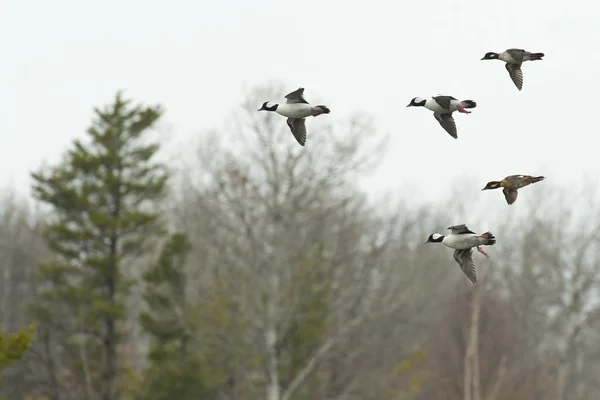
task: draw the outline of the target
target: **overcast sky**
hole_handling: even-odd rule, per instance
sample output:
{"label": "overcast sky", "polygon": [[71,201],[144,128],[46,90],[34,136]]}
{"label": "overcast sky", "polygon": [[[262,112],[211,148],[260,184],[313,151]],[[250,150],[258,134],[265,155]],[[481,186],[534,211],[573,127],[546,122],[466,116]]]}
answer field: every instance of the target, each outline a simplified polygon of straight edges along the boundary
{"label": "overcast sky", "polygon": [[[229,112],[240,103],[243,88],[276,79],[289,84],[289,92],[302,85],[308,100],[318,97],[333,113],[318,118],[342,118],[357,109],[374,114],[379,128],[393,136],[383,165],[368,186],[372,193],[418,186],[424,199],[430,200],[450,189],[454,179],[468,176],[463,189],[475,194],[490,180],[498,180],[509,174],[546,175],[545,185],[563,185],[600,172],[598,125],[598,98],[600,62],[600,5],[593,1],[465,1],[461,0],[393,1],[314,0],[292,1],[210,1],[104,0],[100,2],[65,0],[0,0],[0,132],[4,140],[0,150],[0,184],[13,184],[20,192],[29,193],[29,173],[44,160],[56,161],[75,137],[81,137],[90,123],[94,107],[110,103],[119,88],[136,101],[163,104],[167,111],[164,120],[171,126],[172,142],[185,143],[204,129],[221,125]],[[405,108],[413,97],[445,94],[479,103],[470,115],[455,113],[459,139],[452,139],[425,108]],[[511,47],[546,53],[543,61],[524,63],[524,88],[518,92],[500,61],[479,61],[487,51],[499,52]],[[498,205],[505,201],[500,193],[478,192],[482,201]],[[318,135],[311,119],[306,151],[310,151],[310,135]],[[298,146],[289,132],[289,146]]]}

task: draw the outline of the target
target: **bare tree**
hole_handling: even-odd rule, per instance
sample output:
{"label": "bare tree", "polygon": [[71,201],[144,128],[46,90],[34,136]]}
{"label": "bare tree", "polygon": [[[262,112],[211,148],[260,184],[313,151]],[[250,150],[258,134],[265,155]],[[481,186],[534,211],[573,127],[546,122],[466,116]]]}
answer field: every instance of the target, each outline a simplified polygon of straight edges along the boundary
{"label": "bare tree", "polygon": [[[41,234],[42,215],[28,207],[26,198],[19,196],[13,189],[8,188],[0,202],[2,210],[0,229],[0,267],[2,271],[0,278],[0,296],[2,300],[1,321],[2,330],[13,331],[23,328],[33,322],[25,312],[25,305],[35,299],[35,286],[34,277],[37,270],[37,260],[46,253]],[[12,397],[24,398],[27,394],[36,394],[36,383],[43,377],[42,370],[35,362],[35,353],[40,351],[40,343],[35,341],[33,349],[27,353],[24,359],[6,372],[6,378],[2,389]],[[40,336],[39,326],[36,336]]]}
{"label": "bare tree", "polygon": [[[517,230],[513,227],[508,228],[517,234],[509,252],[513,254],[513,262],[504,268],[504,281],[519,313],[518,321],[528,333],[528,345],[537,351],[538,357],[554,367],[556,375],[551,384],[556,399],[585,399],[598,395],[598,375],[590,372],[598,370],[600,344],[597,333],[600,314],[600,304],[597,300],[600,293],[600,274],[598,254],[600,239],[600,221],[596,217],[600,211],[596,201],[597,193],[586,191],[574,197],[572,192],[566,197],[567,191],[548,190],[538,192],[538,197],[530,200],[537,206],[527,225]],[[576,210],[586,210],[578,214]]]}
{"label": "bare tree", "polygon": [[[377,337],[390,341],[397,326],[406,326],[408,321],[397,321],[397,313],[411,301],[398,290],[409,288],[407,276],[401,277],[393,256],[399,254],[393,246],[399,232],[416,223],[409,215],[383,213],[368,204],[354,182],[366,175],[381,157],[381,135],[376,135],[370,118],[356,113],[343,124],[321,118],[308,120],[309,133],[306,148],[298,147],[281,116],[256,113],[257,103],[282,97],[285,91],[269,88],[256,90],[247,97],[251,100],[235,113],[233,128],[238,135],[224,135],[207,141],[198,153],[197,179],[184,184],[189,188],[179,215],[195,247],[198,269],[189,272],[197,276],[200,288],[197,300],[204,304],[220,301],[229,305],[227,311],[235,315],[237,327],[247,333],[243,336],[233,332],[205,334],[204,341],[213,346],[227,346],[226,354],[233,344],[244,354],[261,361],[255,366],[240,362],[236,371],[222,365],[240,390],[229,390],[231,398],[264,393],[269,400],[286,400],[326,396],[330,398],[352,398],[362,393],[363,398],[375,398],[388,387],[384,377],[414,349],[409,345],[396,354],[387,354],[385,365],[378,357],[380,344],[368,337]],[[367,396],[359,377],[375,374],[374,367],[380,372],[383,385],[371,387]]]}

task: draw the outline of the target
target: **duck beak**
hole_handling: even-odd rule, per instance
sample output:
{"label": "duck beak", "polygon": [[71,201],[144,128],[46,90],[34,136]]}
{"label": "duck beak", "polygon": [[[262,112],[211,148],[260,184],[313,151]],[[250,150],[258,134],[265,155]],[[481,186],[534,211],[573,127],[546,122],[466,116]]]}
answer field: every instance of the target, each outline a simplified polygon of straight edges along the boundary
{"label": "duck beak", "polygon": [[479,60],[485,60],[487,58],[484,57]]}
{"label": "duck beak", "polygon": [[410,104],[409,104],[405,107],[410,107],[412,105]]}

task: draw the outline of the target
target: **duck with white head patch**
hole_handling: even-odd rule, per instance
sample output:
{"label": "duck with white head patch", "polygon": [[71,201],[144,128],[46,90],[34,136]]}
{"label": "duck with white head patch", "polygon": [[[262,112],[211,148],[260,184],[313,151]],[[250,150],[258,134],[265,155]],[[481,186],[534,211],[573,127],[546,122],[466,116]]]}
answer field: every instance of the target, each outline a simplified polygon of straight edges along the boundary
{"label": "duck with white head patch", "polygon": [[481,246],[485,245],[490,246],[496,243],[495,236],[489,231],[479,235],[469,229],[465,224],[447,227],[452,232],[446,236],[437,233],[431,234],[425,244],[430,243],[441,243],[448,247],[455,249],[454,258],[459,265],[461,269],[472,283],[476,284],[476,272],[474,262],[472,256],[472,248],[476,247],[479,252],[485,256],[489,257],[483,250]]}
{"label": "duck with white head patch", "polygon": [[521,67],[523,62],[530,61],[542,60],[545,54],[543,53],[533,53],[522,49],[510,48],[501,53],[487,52],[481,60],[500,60],[506,62],[505,67],[508,72],[511,79],[519,91],[522,91],[523,81],[523,74]]}
{"label": "duck with white head patch", "polygon": [[279,104],[266,101],[258,111],[271,111],[283,116],[288,117],[287,124],[296,139],[301,146],[305,146],[307,132],[305,122],[305,118],[311,116],[315,117],[324,114],[330,113],[330,109],[323,105],[311,106],[303,96],[304,88],[300,88],[284,96],[287,100],[285,104]]}
{"label": "duck with white head patch", "polygon": [[477,105],[475,101],[471,100],[459,100],[451,96],[443,95],[439,95],[428,98],[416,97],[411,100],[407,107],[415,106],[422,106],[432,111],[435,118],[439,123],[453,138],[457,139],[457,129],[455,121],[452,115],[453,112],[457,111],[461,113],[470,114],[469,108],[475,108]]}

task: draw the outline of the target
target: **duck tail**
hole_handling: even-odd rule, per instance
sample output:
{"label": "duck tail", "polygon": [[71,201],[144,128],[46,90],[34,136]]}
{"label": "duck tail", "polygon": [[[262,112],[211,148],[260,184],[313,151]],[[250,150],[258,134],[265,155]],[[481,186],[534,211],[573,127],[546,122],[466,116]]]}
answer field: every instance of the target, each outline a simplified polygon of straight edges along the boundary
{"label": "duck tail", "polygon": [[323,105],[318,105],[312,108],[312,113],[315,117],[322,114],[326,114],[330,113],[330,109],[327,106]]}
{"label": "duck tail", "polygon": [[496,239],[494,235],[490,232],[489,231],[484,233],[479,236],[480,238],[485,239],[485,243],[484,241],[483,245],[488,245],[490,246],[495,244],[496,243]]}
{"label": "duck tail", "polygon": [[542,60],[542,56],[543,57],[546,55],[543,53],[531,53],[530,56],[530,60],[533,61],[538,60]]}
{"label": "duck tail", "polygon": [[462,100],[460,104],[462,105],[462,107],[466,109],[470,108],[474,108],[478,105],[477,104],[475,101],[471,100]]}

